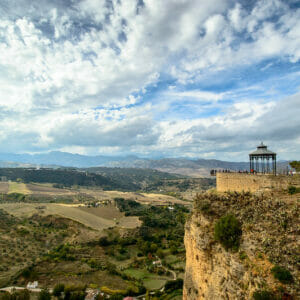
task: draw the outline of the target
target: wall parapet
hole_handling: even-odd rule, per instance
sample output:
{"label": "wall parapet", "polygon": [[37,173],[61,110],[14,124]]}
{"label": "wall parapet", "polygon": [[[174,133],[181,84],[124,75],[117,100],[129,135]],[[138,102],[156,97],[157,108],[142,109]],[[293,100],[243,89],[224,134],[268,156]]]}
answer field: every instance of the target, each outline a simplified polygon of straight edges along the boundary
{"label": "wall parapet", "polygon": [[246,191],[254,192],[259,191],[277,189],[286,189],[290,185],[300,186],[300,176],[296,175],[295,176],[279,175],[276,176],[271,174],[261,174],[239,173],[229,173],[217,172],[216,177],[217,191],[220,192],[231,191],[235,191],[239,192]]}

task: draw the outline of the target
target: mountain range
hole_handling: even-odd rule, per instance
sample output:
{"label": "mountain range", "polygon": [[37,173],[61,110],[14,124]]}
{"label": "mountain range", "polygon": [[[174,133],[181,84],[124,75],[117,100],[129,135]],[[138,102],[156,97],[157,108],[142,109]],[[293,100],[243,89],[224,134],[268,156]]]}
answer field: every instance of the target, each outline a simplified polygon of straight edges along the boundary
{"label": "mountain range", "polygon": [[[48,167],[53,168],[64,167],[87,168],[100,166],[105,167],[130,168],[157,169],[156,170],[170,173],[174,173],[196,177],[204,177],[209,176],[211,169],[226,169],[238,171],[239,170],[249,170],[249,162],[231,162],[212,159],[200,159],[178,158],[161,158],[157,159],[141,158],[134,156],[106,156],[102,155],[96,156],[90,156],[57,151],[52,151],[52,152],[40,154],[16,154],[0,153],[0,167]],[[287,161],[278,162],[278,170],[285,170],[288,165]]]}

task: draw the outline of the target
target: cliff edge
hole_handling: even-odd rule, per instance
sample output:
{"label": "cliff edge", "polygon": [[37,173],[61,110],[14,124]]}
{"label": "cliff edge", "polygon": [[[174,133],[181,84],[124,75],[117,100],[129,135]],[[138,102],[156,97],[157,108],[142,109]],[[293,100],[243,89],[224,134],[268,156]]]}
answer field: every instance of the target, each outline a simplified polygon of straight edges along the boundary
{"label": "cliff edge", "polygon": [[[286,197],[281,201],[274,193],[255,195],[248,193],[239,193],[235,192],[222,194],[212,193],[201,194],[196,197],[192,214],[186,225],[185,236],[186,258],[186,267],[184,283],[183,299],[207,299],[211,300],[228,299],[300,299],[299,278],[299,245],[299,196]],[[237,219],[241,226],[242,232],[238,247],[225,249],[220,242],[216,240],[215,225],[225,215],[230,215]]]}

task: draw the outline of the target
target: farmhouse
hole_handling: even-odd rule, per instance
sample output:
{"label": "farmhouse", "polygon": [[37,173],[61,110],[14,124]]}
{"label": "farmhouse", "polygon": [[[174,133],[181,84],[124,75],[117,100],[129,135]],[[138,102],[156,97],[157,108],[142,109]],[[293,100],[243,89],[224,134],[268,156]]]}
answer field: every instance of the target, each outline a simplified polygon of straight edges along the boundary
{"label": "farmhouse", "polygon": [[38,288],[38,281],[33,281],[35,282],[28,282],[27,287],[27,289],[34,289]]}

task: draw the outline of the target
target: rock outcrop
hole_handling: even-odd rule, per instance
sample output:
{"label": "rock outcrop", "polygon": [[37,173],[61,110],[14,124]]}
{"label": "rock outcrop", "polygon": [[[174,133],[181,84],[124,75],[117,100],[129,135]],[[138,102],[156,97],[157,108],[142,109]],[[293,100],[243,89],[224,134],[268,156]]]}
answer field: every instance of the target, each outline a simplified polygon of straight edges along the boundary
{"label": "rock outcrop", "polygon": [[[186,270],[184,284],[183,299],[206,299],[210,300],[227,299],[252,299],[255,292],[266,291],[276,299],[296,299],[300,296],[299,281],[299,271],[296,266],[299,261],[299,201],[295,198],[283,201],[278,199],[273,195],[257,195],[233,193],[221,195],[212,193],[200,195],[196,198],[192,215],[186,224],[185,238],[186,256]],[[214,239],[214,225],[219,218],[228,213],[235,215],[241,222],[243,231],[241,243],[238,251],[226,250]],[[292,274],[294,282],[282,283],[273,276],[272,269],[276,265],[282,266]]]}

